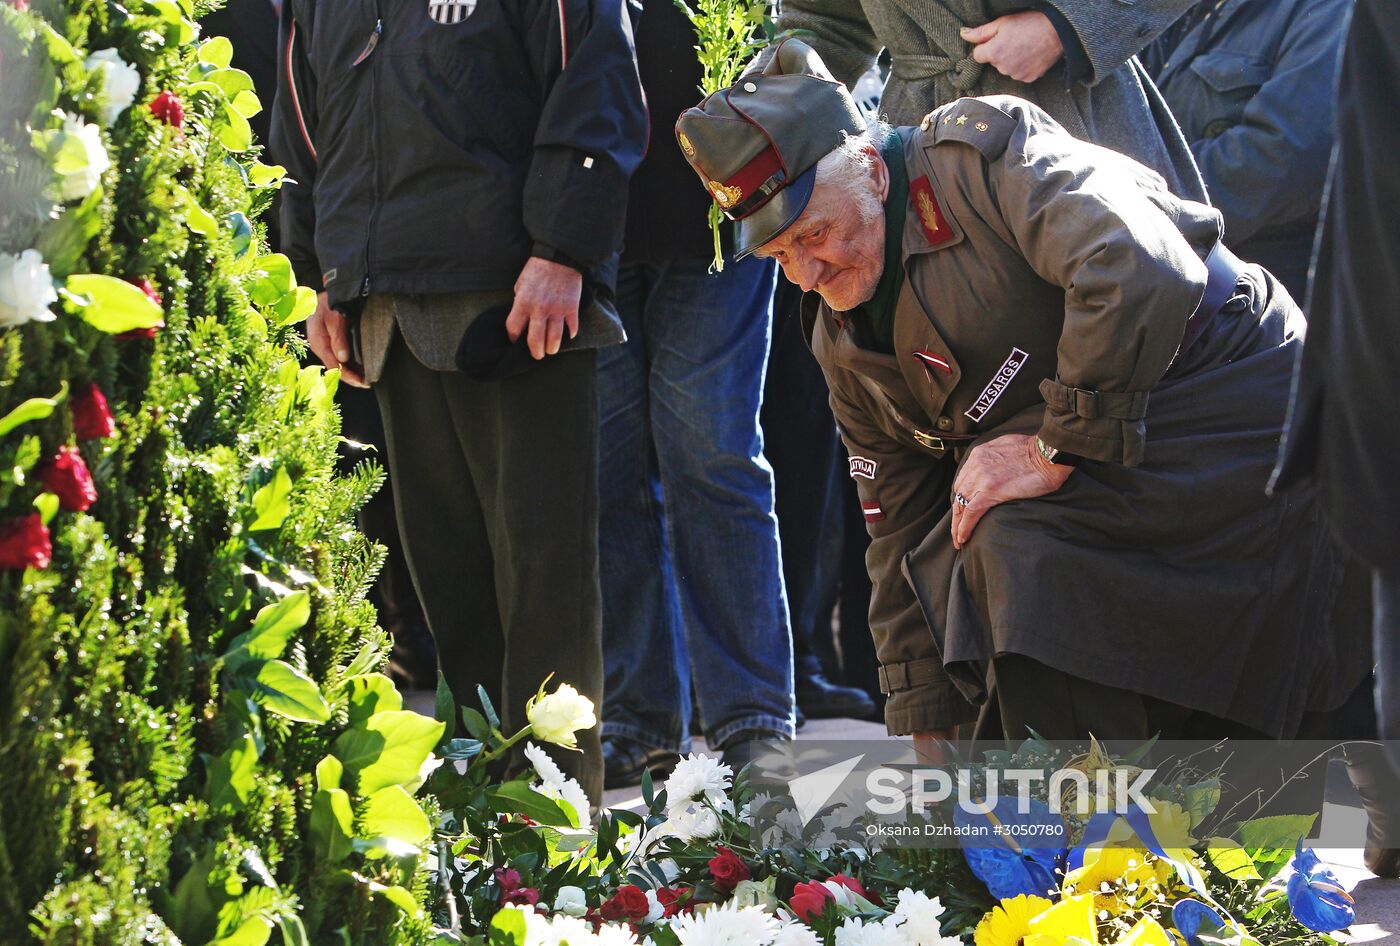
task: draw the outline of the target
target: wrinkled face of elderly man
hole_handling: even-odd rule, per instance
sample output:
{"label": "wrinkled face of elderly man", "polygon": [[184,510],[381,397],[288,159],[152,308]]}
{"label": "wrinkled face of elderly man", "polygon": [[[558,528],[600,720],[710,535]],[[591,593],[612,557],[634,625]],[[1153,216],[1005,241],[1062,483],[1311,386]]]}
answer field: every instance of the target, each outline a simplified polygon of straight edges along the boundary
{"label": "wrinkled face of elderly man", "polygon": [[865,134],[849,140],[818,163],[816,181],[807,206],[797,220],[777,237],[757,248],[756,255],[777,260],[787,278],[805,291],[816,291],[834,311],[848,311],[872,298],[883,271],[885,247],[884,201],[889,189],[888,170],[876,147]]}

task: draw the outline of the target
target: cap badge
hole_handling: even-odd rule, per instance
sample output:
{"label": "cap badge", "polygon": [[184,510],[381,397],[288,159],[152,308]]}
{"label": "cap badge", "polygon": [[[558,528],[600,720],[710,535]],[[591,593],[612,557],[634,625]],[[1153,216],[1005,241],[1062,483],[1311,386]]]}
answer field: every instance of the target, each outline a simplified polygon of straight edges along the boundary
{"label": "cap badge", "polygon": [[695,154],[695,150],[691,141],[684,133],[679,133],[679,142],[684,155],[688,158],[693,158]]}
{"label": "cap badge", "polygon": [[738,202],[744,196],[740,188],[726,185],[720,182],[712,180],[707,184],[721,208],[728,209]]}

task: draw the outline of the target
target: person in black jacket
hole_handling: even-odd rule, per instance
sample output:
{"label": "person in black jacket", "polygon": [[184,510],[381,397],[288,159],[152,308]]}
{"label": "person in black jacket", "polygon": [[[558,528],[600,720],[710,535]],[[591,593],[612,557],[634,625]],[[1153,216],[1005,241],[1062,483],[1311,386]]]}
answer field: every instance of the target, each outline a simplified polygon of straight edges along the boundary
{"label": "person in black jacket", "polygon": [[[1336,145],[1326,191],[1309,295],[1309,332],[1298,361],[1289,420],[1272,488],[1283,489],[1316,482],[1324,508],[1340,539],[1372,570],[1377,720],[1393,762],[1400,767],[1395,751],[1400,735],[1400,494],[1396,472],[1400,456],[1400,415],[1393,408],[1400,394],[1396,365],[1400,362],[1400,321],[1395,315],[1400,294],[1400,235],[1394,218],[1400,192],[1394,161],[1400,150],[1400,125],[1394,106],[1400,98],[1400,7],[1389,0],[1356,0],[1346,40],[1336,104]],[[1364,861],[1379,876],[1400,877],[1400,788],[1395,775],[1374,764],[1351,770],[1371,816]]]}
{"label": "person in black jacket", "polygon": [[[602,305],[580,309],[581,295],[605,298],[612,261],[621,246],[628,180],[645,149],[647,120],[635,63],[628,10],[615,0],[285,0],[272,144],[294,179],[283,189],[283,245],[300,281],[321,291],[307,330],[311,349],[347,383],[373,385],[385,420],[388,462],[404,547],[438,649],[441,669],[458,702],[473,705],[477,685],[485,686],[509,730],[522,723],[525,703],[548,673],[602,702],[597,547],[595,352],[622,335]],[[524,372],[486,383],[455,372],[458,344],[476,318],[504,321],[504,331],[536,359]],[[601,795],[601,752],[596,730],[578,734],[584,754],[563,753],[561,761],[596,801]]]}

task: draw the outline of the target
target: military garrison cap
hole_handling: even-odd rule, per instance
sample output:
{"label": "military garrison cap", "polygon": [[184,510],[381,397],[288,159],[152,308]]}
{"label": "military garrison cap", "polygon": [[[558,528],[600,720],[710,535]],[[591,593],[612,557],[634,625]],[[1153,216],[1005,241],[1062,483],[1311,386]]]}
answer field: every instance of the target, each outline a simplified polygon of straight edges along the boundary
{"label": "military garrison cap", "polygon": [[839,146],[846,134],[859,134],[866,124],[845,86],[833,78],[816,52],[797,39],[783,40],[763,71],[743,76],[734,86],[717,92],[681,114],[676,125],[677,141],[684,155],[725,215],[736,224],[735,258],[742,258],[783,232],[804,211],[814,186],[816,166],[820,159]]}

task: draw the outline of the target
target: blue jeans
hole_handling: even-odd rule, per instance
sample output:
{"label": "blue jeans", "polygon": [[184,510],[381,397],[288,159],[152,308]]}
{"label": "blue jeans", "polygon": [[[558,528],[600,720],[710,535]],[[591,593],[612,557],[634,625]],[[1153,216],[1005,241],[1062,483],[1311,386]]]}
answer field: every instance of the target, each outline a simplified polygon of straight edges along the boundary
{"label": "blue jeans", "polygon": [[600,350],[598,368],[600,424],[600,570],[603,592],[605,687],[602,735],[628,738],[660,749],[689,752],[692,678],[707,741],[714,747],[742,729],[790,737],[794,731],[793,654],[774,506],[772,470],[765,459],[758,420],[771,328],[775,271],[771,263],[750,258],[711,276],[704,261],[623,265],[618,278],[618,307],[629,338],[625,344]]}

